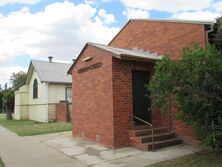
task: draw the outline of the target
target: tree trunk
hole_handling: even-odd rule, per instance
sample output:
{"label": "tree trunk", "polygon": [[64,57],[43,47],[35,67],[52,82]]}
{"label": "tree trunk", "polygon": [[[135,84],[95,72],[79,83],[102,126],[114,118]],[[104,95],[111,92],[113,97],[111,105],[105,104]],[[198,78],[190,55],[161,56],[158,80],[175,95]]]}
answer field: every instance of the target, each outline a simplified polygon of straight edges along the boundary
{"label": "tree trunk", "polygon": [[12,120],[12,114],[10,104],[6,103],[5,107],[6,111],[7,120]]}

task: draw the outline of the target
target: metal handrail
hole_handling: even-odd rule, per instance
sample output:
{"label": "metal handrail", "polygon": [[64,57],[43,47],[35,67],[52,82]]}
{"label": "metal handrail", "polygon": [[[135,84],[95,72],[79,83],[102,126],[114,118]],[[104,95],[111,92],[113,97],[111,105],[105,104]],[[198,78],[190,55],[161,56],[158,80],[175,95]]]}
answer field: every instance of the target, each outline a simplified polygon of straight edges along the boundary
{"label": "metal handrail", "polygon": [[152,146],[153,152],[155,152],[154,139],[154,129],[152,124],[140,118],[135,116],[132,114],[131,115],[132,117],[150,126],[151,127],[152,137]]}

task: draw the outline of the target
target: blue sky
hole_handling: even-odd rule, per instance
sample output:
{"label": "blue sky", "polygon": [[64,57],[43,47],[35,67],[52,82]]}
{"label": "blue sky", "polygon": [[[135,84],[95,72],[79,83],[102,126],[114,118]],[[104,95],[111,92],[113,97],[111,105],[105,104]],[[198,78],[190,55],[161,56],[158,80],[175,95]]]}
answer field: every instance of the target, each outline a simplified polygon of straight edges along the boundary
{"label": "blue sky", "polygon": [[72,59],[77,57],[82,48],[86,42],[93,42],[107,44],[124,25],[130,18],[150,18],[183,19],[206,20],[212,20],[221,15],[222,15],[222,0],[147,0],[1,0],[0,3],[0,84],[8,83],[11,72],[26,71],[31,59],[46,60],[48,56],[53,56],[55,61],[68,62],[72,62]]}

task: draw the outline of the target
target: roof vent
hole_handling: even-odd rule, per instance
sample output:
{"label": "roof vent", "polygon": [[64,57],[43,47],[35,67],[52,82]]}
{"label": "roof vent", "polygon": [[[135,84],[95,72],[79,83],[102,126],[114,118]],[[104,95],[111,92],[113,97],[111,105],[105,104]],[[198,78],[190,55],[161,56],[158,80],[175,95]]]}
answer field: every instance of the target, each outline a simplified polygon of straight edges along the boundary
{"label": "roof vent", "polygon": [[143,49],[133,48],[132,47],[132,51],[133,51],[146,54],[150,54],[150,52],[148,51],[144,51]]}
{"label": "roof vent", "polygon": [[48,57],[50,63],[52,63],[52,61],[53,57],[51,56]]}
{"label": "roof vent", "polygon": [[139,50],[135,47],[131,49],[134,51],[138,51]]}

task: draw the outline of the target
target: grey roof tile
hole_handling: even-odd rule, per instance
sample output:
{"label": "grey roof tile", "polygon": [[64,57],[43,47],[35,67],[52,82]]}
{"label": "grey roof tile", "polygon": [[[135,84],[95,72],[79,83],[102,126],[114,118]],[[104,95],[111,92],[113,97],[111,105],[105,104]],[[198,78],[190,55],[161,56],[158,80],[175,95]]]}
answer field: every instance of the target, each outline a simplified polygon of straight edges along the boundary
{"label": "grey roof tile", "polygon": [[57,83],[72,83],[72,77],[66,73],[71,66],[71,64],[64,63],[50,62],[44,61],[32,60],[32,64],[37,73],[40,78],[42,82]]}

